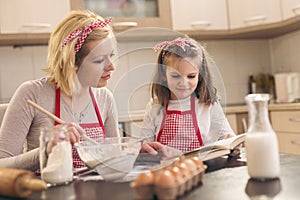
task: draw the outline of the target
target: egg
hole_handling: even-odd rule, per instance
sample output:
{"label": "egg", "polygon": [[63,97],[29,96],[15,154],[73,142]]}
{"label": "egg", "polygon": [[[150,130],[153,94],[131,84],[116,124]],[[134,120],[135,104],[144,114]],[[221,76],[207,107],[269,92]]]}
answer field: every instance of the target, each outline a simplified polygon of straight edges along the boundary
{"label": "egg", "polygon": [[183,162],[184,162],[189,170],[193,173],[195,173],[197,169],[197,166],[194,161],[193,162],[190,158],[186,158]]}
{"label": "egg", "polygon": [[154,180],[154,184],[157,186],[168,187],[172,187],[177,185],[177,182],[175,177],[169,170],[165,169],[163,170],[162,170],[155,176]]}
{"label": "egg", "polygon": [[174,176],[177,182],[178,186],[178,190],[177,192],[178,196],[180,196],[184,194],[185,192],[185,181],[184,176],[180,168],[176,166],[171,166],[169,170],[170,170],[170,171]]}
{"label": "egg", "polygon": [[203,161],[197,156],[192,157],[191,159],[196,165],[199,170],[199,168],[206,169],[206,165],[204,165]]}
{"label": "egg", "polygon": [[196,164],[198,173],[197,182],[198,183],[194,183],[195,185],[199,185],[197,184],[202,183],[204,174],[207,167],[198,156],[195,156],[190,159]]}
{"label": "egg", "polygon": [[180,182],[184,180],[184,176],[180,168],[176,166],[171,166],[169,169],[169,170],[174,176],[178,183],[179,182]]}
{"label": "egg", "polygon": [[175,200],[177,196],[178,186],[175,177],[168,169],[163,169],[165,170],[161,170],[155,177],[154,182],[154,189],[158,199],[162,199]]}
{"label": "egg", "polygon": [[182,161],[180,162],[179,162],[175,165],[181,170],[183,175],[185,179],[189,178],[191,176],[191,172],[186,164]]}
{"label": "egg", "polygon": [[134,182],[135,184],[135,186],[139,186],[150,185],[154,183],[154,175],[150,172],[144,172],[140,174],[136,177],[136,178]]}

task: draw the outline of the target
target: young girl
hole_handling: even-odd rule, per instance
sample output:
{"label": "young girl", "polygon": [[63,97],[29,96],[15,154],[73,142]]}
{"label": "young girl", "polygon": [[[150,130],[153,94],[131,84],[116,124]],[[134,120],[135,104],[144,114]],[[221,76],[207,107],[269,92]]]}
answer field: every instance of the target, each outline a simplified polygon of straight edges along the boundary
{"label": "young girl", "polygon": [[152,98],[147,106],[142,129],[143,136],[149,137],[153,136],[154,140],[161,143],[186,152],[215,141],[222,138],[234,136],[234,133],[230,126],[218,101],[216,89],[213,85],[207,59],[209,54],[199,45],[194,40],[187,38],[178,38],[172,41],[167,41],[157,44],[154,48],[155,51],[161,50],[158,58],[158,63],[156,73],[151,87],[151,94]]}

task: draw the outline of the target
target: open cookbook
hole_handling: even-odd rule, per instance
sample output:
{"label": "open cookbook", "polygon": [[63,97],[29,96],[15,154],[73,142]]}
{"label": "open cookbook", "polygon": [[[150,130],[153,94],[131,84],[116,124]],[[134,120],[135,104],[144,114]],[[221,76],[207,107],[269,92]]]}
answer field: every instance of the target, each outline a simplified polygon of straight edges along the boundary
{"label": "open cookbook", "polygon": [[203,161],[209,160],[215,158],[227,155],[229,155],[234,149],[235,148],[245,141],[246,134],[244,133],[243,133],[230,138],[219,140],[214,143],[210,144],[204,146],[185,153],[186,156],[198,154],[199,153],[202,160]]}

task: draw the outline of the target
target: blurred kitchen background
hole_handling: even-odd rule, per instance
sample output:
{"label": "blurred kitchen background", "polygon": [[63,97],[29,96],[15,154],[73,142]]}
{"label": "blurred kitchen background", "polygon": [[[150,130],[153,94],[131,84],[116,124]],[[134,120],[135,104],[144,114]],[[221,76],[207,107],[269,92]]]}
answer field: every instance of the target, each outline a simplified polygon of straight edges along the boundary
{"label": "blurred kitchen background", "polygon": [[[256,82],[256,91],[270,92],[275,99],[274,77],[276,73],[300,72],[300,58],[299,54],[300,42],[300,25],[299,20],[300,8],[300,0],[144,0],[45,0],[41,1],[35,0],[0,0],[0,6],[0,95],[0,103],[8,102],[19,84],[27,80],[39,78],[45,74],[40,69],[46,66],[47,50],[47,41],[50,33],[58,22],[72,9],[88,8],[104,16],[115,16],[113,25],[116,31],[119,44],[119,57],[118,66],[108,86],[115,96],[120,115],[125,115],[129,112],[143,112],[149,99],[149,85],[155,65],[157,54],[150,48],[158,42],[168,39],[172,39],[182,34],[187,34],[201,43],[206,48],[213,58],[217,66],[214,73],[219,87],[221,103],[225,106],[239,105],[244,104],[244,96],[249,93],[249,79],[252,75]],[[45,19],[53,23],[48,26],[44,23]],[[146,27],[161,27],[153,29]],[[267,83],[260,82],[267,79]],[[268,85],[269,89],[262,89]],[[25,21],[31,19],[36,21]]]}

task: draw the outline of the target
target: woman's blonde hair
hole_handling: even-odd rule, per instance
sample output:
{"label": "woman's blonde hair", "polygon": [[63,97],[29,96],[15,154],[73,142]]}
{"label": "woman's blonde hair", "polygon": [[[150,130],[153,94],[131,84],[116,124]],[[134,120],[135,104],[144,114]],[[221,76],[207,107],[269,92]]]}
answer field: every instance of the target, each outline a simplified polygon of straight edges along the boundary
{"label": "woman's blonde hair", "polygon": [[74,91],[80,88],[80,84],[76,74],[78,68],[82,62],[85,57],[90,53],[90,49],[88,49],[86,44],[90,41],[99,40],[103,39],[109,36],[109,35],[113,35],[111,27],[108,25],[100,28],[96,28],[88,35],[83,44],[80,50],[76,54],[75,50],[75,46],[77,42],[77,37],[69,41],[62,49],[62,45],[64,41],[69,35],[75,31],[96,21],[103,21],[104,19],[100,16],[90,11],[71,11],[67,17],[60,22],[60,23],[52,33],[49,40],[48,55],[47,59],[48,65],[44,70],[50,74],[49,82],[55,83],[57,88],[59,88],[68,95],[72,95]]}

